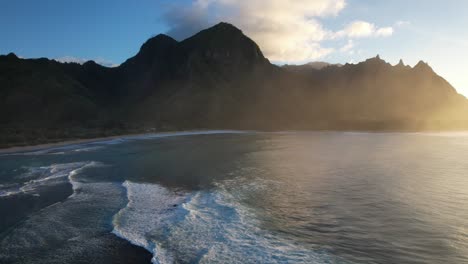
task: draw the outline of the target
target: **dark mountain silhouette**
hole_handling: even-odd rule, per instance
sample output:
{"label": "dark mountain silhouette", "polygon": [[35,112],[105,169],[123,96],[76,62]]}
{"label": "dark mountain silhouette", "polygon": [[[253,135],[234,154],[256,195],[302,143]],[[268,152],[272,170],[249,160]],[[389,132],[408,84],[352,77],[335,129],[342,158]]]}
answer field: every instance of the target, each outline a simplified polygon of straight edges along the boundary
{"label": "dark mountain silhouette", "polygon": [[336,66],[340,67],[344,65],[340,64],[333,64],[325,62],[319,61],[313,61],[315,62],[311,62],[301,65],[288,65],[288,64],[281,66],[285,69],[292,71],[307,71],[312,69],[313,70],[320,70],[327,67],[332,66]]}
{"label": "dark mountain silhouette", "polygon": [[405,66],[402,61],[395,67],[376,57],[357,64],[331,65],[316,68],[310,65],[278,67],[270,63],[263,55],[259,47],[238,29],[228,23],[221,23],[180,42],[165,35],[158,35],[148,40],[136,55],[116,68],[108,68],[90,61],[82,65],[74,63],[62,63],[46,59],[21,59],[12,54],[0,57],[0,123],[1,145],[27,144],[74,138],[91,137],[154,130],[209,129],[247,129],[270,130],[312,129],[357,130],[427,130],[468,129],[467,101],[451,85],[438,75],[423,61],[413,67]]}

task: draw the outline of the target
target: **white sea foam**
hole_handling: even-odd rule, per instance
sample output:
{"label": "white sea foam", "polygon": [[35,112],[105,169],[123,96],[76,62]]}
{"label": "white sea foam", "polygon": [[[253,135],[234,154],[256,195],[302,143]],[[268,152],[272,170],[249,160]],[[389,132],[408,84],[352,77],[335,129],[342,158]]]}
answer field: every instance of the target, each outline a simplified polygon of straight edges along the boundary
{"label": "white sea foam", "polygon": [[47,148],[49,149],[44,149],[33,151],[23,152],[9,153],[1,155],[2,156],[8,156],[12,155],[15,156],[22,155],[26,156],[31,155],[61,155],[66,153],[59,148]]}
{"label": "white sea foam", "polygon": [[269,182],[254,182],[242,186],[243,182],[228,182],[237,188],[233,194],[230,186],[226,187],[225,183],[220,183],[216,189],[209,191],[199,192],[183,207],[189,211],[185,220],[174,229],[169,240],[171,244],[176,244],[180,241],[185,241],[179,247],[180,252],[190,252],[189,256],[181,261],[191,261],[195,259],[200,263],[285,263],[289,262],[300,263],[323,263],[325,259],[312,250],[291,244],[284,238],[261,228],[261,221],[257,219],[255,209],[248,207],[241,201],[247,193],[264,190],[271,187]]}
{"label": "white sea foam", "polygon": [[[112,250],[116,250],[115,241],[102,233],[108,232],[108,217],[119,210],[126,203],[125,194],[119,183],[105,182],[94,182],[82,181],[78,192],[67,199],[50,205],[29,215],[25,220],[19,223],[11,231],[4,233],[0,242],[0,263],[16,263],[20,260],[24,263],[64,263],[71,260],[81,263],[93,263],[104,252],[111,254]],[[37,259],[37,252],[43,252],[40,259]],[[79,181],[78,177],[74,180]]]}
{"label": "white sea foam", "polygon": [[59,182],[62,182],[63,179],[67,179],[73,187],[74,192],[79,188],[79,183],[73,177],[87,168],[99,166],[103,166],[103,164],[93,161],[89,162],[79,162],[60,164],[53,164],[49,166],[31,167],[26,168],[27,171],[16,178],[20,179],[24,179],[24,182],[14,183],[0,187],[0,197],[22,194],[38,195],[34,191],[39,187],[52,184]]}
{"label": "white sea foam", "polygon": [[78,168],[71,171],[70,172],[68,175],[68,179],[71,185],[72,185],[73,193],[71,196],[74,196],[81,186],[81,183],[75,179],[76,176],[84,170],[88,168],[97,167],[101,167],[105,166],[104,164],[99,162],[93,161],[89,162],[87,162],[82,166]]}
{"label": "white sea foam", "polygon": [[128,205],[114,216],[113,222],[114,228],[113,233],[120,237],[125,239],[135,245],[143,247],[154,254],[153,263],[172,263],[173,259],[158,242],[164,240],[166,233],[184,211],[180,210],[179,205],[187,199],[187,194],[180,192],[181,193],[172,192],[165,188],[158,185],[152,184],[135,183],[127,181],[122,184],[127,190]]}
{"label": "white sea foam", "polygon": [[85,145],[85,147],[74,149],[73,152],[89,152],[99,150],[105,148],[102,146],[92,146],[86,147]]}
{"label": "white sea foam", "polygon": [[[244,195],[232,192],[235,185],[242,192],[253,192],[271,188],[271,182],[261,182],[247,183],[247,181],[236,182],[232,180],[218,184],[217,188],[189,193],[175,193],[159,185],[125,182],[123,186],[127,187],[128,205],[114,216],[114,234],[148,250],[153,253],[153,263],[171,263],[175,262],[190,263],[194,262],[207,263],[283,263],[291,262],[300,263],[322,263],[330,261],[326,255],[321,255],[309,249],[296,245],[291,244],[288,240],[261,228],[261,222],[257,220],[255,210],[243,204],[241,200]],[[174,204],[182,204],[174,208]]]}
{"label": "white sea foam", "polygon": [[93,146],[88,146],[89,143],[86,144],[76,144],[59,147],[55,147],[42,149],[39,150],[22,152],[8,153],[0,155],[1,156],[31,156],[52,155],[63,155],[72,153],[77,152],[85,152],[94,151],[99,149],[103,147]]}
{"label": "white sea foam", "polygon": [[205,131],[190,131],[174,132],[160,133],[148,134],[133,136],[128,136],[123,138],[126,139],[151,139],[169,137],[187,136],[196,135],[204,135],[225,134],[241,134],[252,133],[252,131],[230,130],[207,130]]}

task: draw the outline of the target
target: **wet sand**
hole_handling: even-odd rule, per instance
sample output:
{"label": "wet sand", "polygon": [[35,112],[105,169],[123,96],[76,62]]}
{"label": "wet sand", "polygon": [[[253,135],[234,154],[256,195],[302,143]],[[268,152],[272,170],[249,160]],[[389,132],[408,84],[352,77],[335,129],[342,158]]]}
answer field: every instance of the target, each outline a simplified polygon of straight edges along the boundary
{"label": "wet sand", "polygon": [[52,148],[56,148],[65,146],[83,144],[93,143],[117,139],[134,138],[150,136],[153,137],[161,136],[182,135],[196,134],[229,133],[233,132],[237,133],[252,132],[254,131],[228,130],[188,130],[186,131],[178,131],[156,132],[149,133],[127,134],[114,136],[93,138],[85,139],[78,139],[66,140],[55,143],[40,144],[38,145],[21,146],[5,148],[0,148],[0,154],[5,154],[21,152],[26,152],[35,151]]}
{"label": "wet sand", "polygon": [[128,134],[124,135],[105,137],[85,139],[78,139],[66,140],[55,143],[49,143],[36,145],[22,146],[4,148],[0,148],[0,154],[5,154],[19,152],[23,152],[34,151],[51,148],[77,144],[91,143],[96,142],[114,139],[130,136],[134,136],[147,135],[145,134]]}

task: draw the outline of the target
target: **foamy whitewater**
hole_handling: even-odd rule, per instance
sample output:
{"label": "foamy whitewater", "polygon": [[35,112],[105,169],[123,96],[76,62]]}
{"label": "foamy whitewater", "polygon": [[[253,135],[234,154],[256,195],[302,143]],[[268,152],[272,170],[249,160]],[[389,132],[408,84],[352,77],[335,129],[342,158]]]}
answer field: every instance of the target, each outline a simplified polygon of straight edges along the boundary
{"label": "foamy whitewater", "polygon": [[36,190],[44,186],[49,186],[54,184],[61,183],[66,179],[73,186],[73,190],[79,189],[79,183],[72,178],[81,171],[89,167],[94,167],[103,166],[98,162],[80,162],[61,164],[53,164],[49,166],[33,167],[22,168],[27,171],[16,177],[19,181],[10,184],[0,185],[0,197],[21,194],[27,194],[38,195]]}
{"label": "foamy whitewater", "polygon": [[126,180],[123,185],[127,191],[128,204],[114,216],[113,221],[114,228],[113,233],[122,238],[126,239],[135,245],[143,247],[154,254],[153,263],[170,263],[174,261],[172,257],[160,246],[164,239],[169,235],[168,233],[172,225],[181,220],[185,212],[180,209],[180,205],[188,198],[186,194],[180,193],[172,192],[158,185],[152,184],[133,183]]}
{"label": "foamy whitewater", "polygon": [[[152,263],[174,263],[176,253],[179,257],[178,262],[191,263],[283,263],[287,262],[306,263],[325,263],[332,258],[324,256],[296,245],[292,245],[286,240],[262,230],[253,213],[240,202],[238,192],[269,187],[261,183],[252,183],[247,186],[237,185],[241,183],[230,181],[220,184],[210,192],[202,191],[187,193],[172,191],[155,184],[134,183],[127,181],[122,185],[127,189],[128,205],[115,216],[113,221],[114,227],[113,233],[129,241],[133,244],[145,248],[153,253]],[[241,188],[234,193],[229,193],[233,185]]]}
{"label": "foamy whitewater", "polygon": [[468,163],[465,158],[468,153],[468,134],[298,132],[266,133],[235,131],[201,131],[135,136],[4,155],[0,158],[0,263],[290,263],[468,263]]}

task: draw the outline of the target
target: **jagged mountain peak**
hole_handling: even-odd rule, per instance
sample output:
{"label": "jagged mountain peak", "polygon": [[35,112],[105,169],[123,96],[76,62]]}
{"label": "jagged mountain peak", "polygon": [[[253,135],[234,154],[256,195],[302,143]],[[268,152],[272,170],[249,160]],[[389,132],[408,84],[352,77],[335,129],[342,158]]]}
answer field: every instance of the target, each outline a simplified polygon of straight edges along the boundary
{"label": "jagged mountain peak", "polygon": [[251,39],[245,35],[241,30],[230,24],[225,22],[221,22],[207,29],[203,30],[191,37],[181,42],[181,45],[186,52],[191,53],[195,53],[209,61],[215,61],[230,64],[234,63],[236,64],[265,63],[267,61],[257,44]]}
{"label": "jagged mountain peak", "polygon": [[432,73],[434,72],[430,65],[427,63],[421,60],[415,65],[413,69],[420,72],[428,73]]}
{"label": "jagged mountain peak", "polygon": [[240,29],[233,25],[229,23],[225,22],[221,22],[217,24],[210,28],[212,30],[224,31],[239,32],[243,32]]}
{"label": "jagged mountain peak", "polygon": [[11,53],[6,54],[8,55],[0,55],[0,59],[5,59],[10,61],[17,60],[19,59],[17,55],[15,53],[11,52]]}
{"label": "jagged mountain peak", "polygon": [[382,59],[381,59],[380,55],[376,55],[375,57],[372,57],[365,60],[364,63],[374,62],[381,63],[386,63],[386,61]]}
{"label": "jagged mountain peak", "polygon": [[135,65],[172,64],[176,61],[179,63],[186,61],[185,65],[196,63],[196,64],[205,63],[213,65],[229,65],[234,66],[245,65],[254,65],[260,63],[267,63],[268,61],[263,55],[257,44],[252,40],[242,33],[242,31],[231,24],[225,22],[221,22],[207,29],[201,31],[191,37],[179,42],[167,35],[163,34],[156,35],[145,42],[136,56],[128,60],[122,65]]}
{"label": "jagged mountain peak", "polygon": [[125,67],[129,65],[149,65],[156,61],[161,61],[163,57],[169,56],[169,51],[180,43],[168,35],[163,34],[159,34],[147,40],[141,47],[138,53],[133,57],[124,62],[121,66]]}
{"label": "jagged mountain peak", "polygon": [[[310,65],[277,67],[268,63],[255,42],[243,34],[241,30],[227,23],[220,23],[180,42],[166,35],[158,35],[149,39],[141,48],[137,55],[118,67],[112,68],[101,67],[90,61],[84,65],[74,64],[50,63],[45,59],[9,59],[4,55],[0,59],[0,85],[6,92],[3,98],[16,99],[0,105],[0,119],[15,125],[18,117],[47,122],[52,126],[67,125],[68,120],[74,123],[92,121],[88,125],[122,122],[129,127],[152,126],[181,129],[219,128],[260,129],[398,129],[452,128],[459,120],[468,127],[468,105],[465,99],[458,95],[451,85],[431,70],[427,63],[421,62],[414,66],[394,66],[377,56],[356,64],[348,64],[342,67],[326,67],[320,70],[311,69]],[[50,112],[41,109],[64,109],[51,119]],[[49,98],[58,95],[53,101],[39,100],[35,98]],[[447,124],[438,125],[439,119]],[[73,101],[73,109],[67,106]]]}
{"label": "jagged mountain peak", "polygon": [[415,66],[414,68],[430,68],[430,66],[428,65],[429,64],[423,61],[421,59]]}
{"label": "jagged mountain peak", "polygon": [[14,53],[12,52],[6,55],[8,58],[17,59],[18,59],[18,56]]}
{"label": "jagged mountain peak", "polygon": [[379,68],[383,66],[391,66],[389,63],[382,59],[381,58],[378,54],[376,57],[373,57],[366,60],[357,64],[358,65],[359,65],[367,67],[379,67]]}
{"label": "jagged mountain peak", "polygon": [[405,64],[403,60],[404,59],[400,59],[398,63],[398,65],[397,63],[394,67],[397,69],[402,70],[410,70],[412,67],[408,65]]}
{"label": "jagged mountain peak", "polygon": [[178,43],[176,40],[169,36],[164,34],[159,34],[149,39],[141,46],[140,51],[140,52],[144,52],[157,49],[166,47],[172,45],[174,45]]}
{"label": "jagged mountain peak", "polygon": [[247,36],[245,36],[241,30],[231,24],[225,22],[221,22],[209,28],[205,29],[186,39],[181,43],[191,43],[202,40],[205,41],[209,41],[208,45],[213,43],[222,44],[220,43],[227,44],[230,40],[237,39],[241,39],[246,41],[249,40],[252,42]]}
{"label": "jagged mountain peak", "polygon": [[177,43],[177,41],[173,38],[165,34],[159,34],[157,35],[152,37],[145,42],[142,46],[142,48],[146,46],[150,46],[155,44],[164,43]]}

